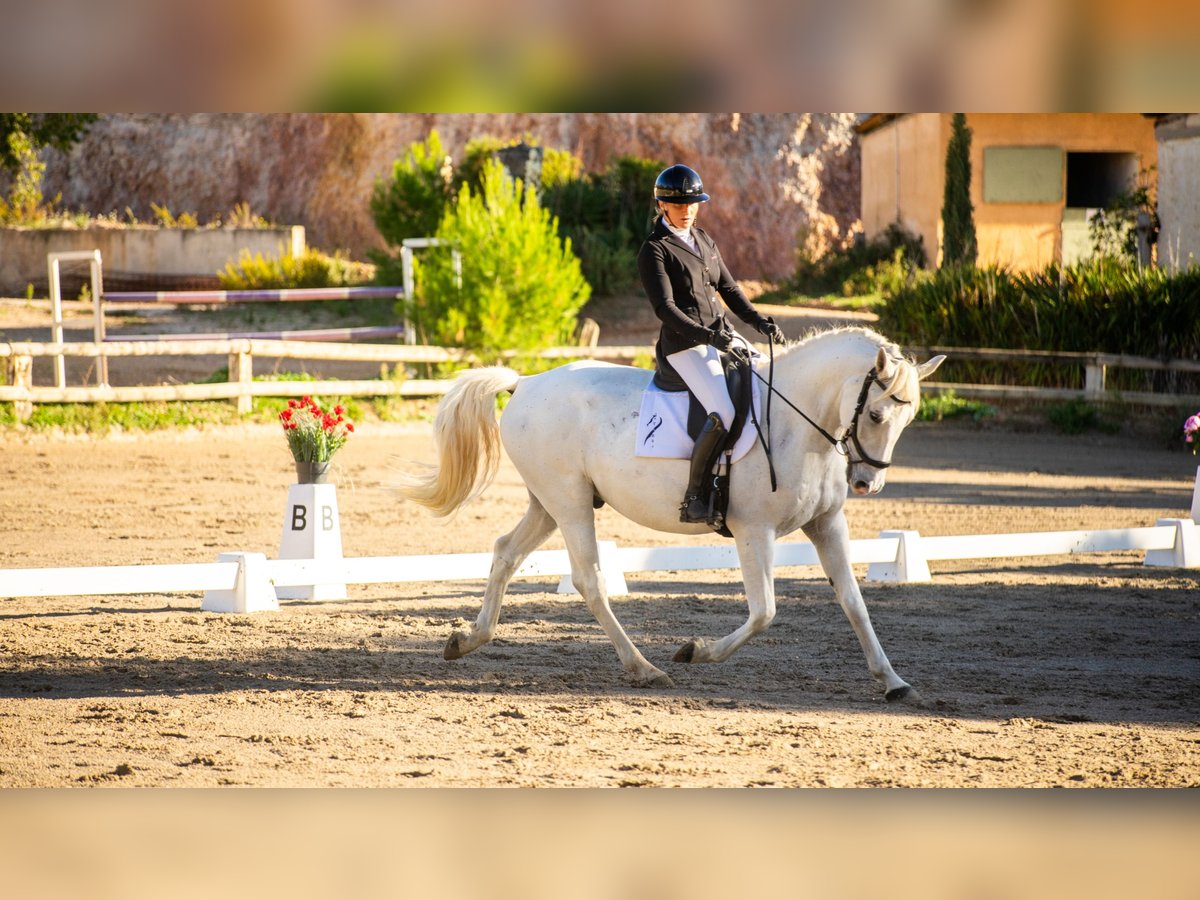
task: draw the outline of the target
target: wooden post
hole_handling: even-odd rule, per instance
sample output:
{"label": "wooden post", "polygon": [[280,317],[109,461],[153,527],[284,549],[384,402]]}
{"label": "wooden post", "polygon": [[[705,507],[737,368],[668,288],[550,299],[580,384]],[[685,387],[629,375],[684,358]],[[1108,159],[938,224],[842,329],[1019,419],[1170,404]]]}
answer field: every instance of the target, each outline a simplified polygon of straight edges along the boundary
{"label": "wooden post", "polygon": [[[14,355],[11,360],[11,382],[15,387],[30,390],[33,386],[32,370],[33,364],[31,355]],[[14,413],[17,420],[21,422],[26,422],[32,417],[33,407],[32,399],[19,399],[14,401]]]}
{"label": "wooden post", "polygon": [[594,348],[598,346],[600,334],[600,328],[598,323],[593,319],[584,317],[580,321],[577,344],[581,347]]}
{"label": "wooden post", "polygon": [[[228,357],[228,382],[248,386],[252,381],[252,358],[249,341],[243,341],[240,348],[230,353]],[[252,407],[252,397],[248,389],[242,389],[234,399],[237,411],[241,415],[249,414]]]}
{"label": "wooden post", "polygon": [[1103,400],[1106,389],[1106,366],[1094,360],[1085,366],[1085,383],[1084,390],[1086,398],[1090,400]]}

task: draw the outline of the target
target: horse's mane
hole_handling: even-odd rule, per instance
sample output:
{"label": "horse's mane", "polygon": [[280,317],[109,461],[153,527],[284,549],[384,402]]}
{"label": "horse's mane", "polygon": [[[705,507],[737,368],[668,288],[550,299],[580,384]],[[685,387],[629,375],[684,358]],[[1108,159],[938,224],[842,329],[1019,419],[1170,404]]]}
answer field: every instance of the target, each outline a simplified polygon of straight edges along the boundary
{"label": "horse's mane", "polygon": [[904,364],[897,367],[897,373],[888,386],[884,396],[894,396],[905,402],[919,402],[919,380],[913,359],[904,355],[897,344],[874,329],[863,326],[842,326],[829,329],[811,331],[795,342],[791,342],[779,352],[781,358],[796,353],[823,350],[826,344],[839,339],[856,338],[864,345],[865,355],[869,354],[873,358],[881,347],[894,360]]}

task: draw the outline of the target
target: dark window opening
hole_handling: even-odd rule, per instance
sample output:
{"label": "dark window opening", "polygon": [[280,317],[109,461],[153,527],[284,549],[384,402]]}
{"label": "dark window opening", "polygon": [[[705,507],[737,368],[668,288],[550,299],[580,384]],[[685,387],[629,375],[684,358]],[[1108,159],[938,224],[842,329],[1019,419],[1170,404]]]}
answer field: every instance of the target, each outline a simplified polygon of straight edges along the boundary
{"label": "dark window opening", "polygon": [[1132,153],[1102,152],[1067,152],[1067,189],[1066,206],[1076,208],[1103,208],[1120,194],[1134,188],[1137,171],[1137,156]]}

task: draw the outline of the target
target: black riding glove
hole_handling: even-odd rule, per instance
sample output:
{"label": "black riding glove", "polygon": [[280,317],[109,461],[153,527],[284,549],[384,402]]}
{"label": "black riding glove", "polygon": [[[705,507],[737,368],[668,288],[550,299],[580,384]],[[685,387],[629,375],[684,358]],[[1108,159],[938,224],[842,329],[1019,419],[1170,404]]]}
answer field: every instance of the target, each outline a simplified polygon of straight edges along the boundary
{"label": "black riding glove", "polygon": [[773,317],[762,317],[757,324],[757,330],[771,341],[777,344],[784,344],[786,340],[781,328],[774,321]]}
{"label": "black riding glove", "polygon": [[710,330],[709,343],[721,352],[725,352],[732,346],[734,338],[732,334],[726,331],[717,322]]}

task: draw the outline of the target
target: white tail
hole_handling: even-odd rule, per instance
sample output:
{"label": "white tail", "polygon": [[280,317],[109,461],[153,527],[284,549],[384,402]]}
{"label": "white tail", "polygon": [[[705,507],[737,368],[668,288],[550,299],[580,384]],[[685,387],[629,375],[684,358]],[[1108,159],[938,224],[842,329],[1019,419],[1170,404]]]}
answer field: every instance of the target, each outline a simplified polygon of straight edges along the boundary
{"label": "white tail", "polygon": [[423,474],[401,473],[395,485],[402,496],[427,508],[439,517],[448,516],[479,495],[493,479],[499,464],[500,448],[499,430],[495,412],[495,398],[502,391],[513,391],[520,377],[514,370],[503,367],[487,367],[464,372],[439,403],[434,422],[434,439],[439,462]]}

